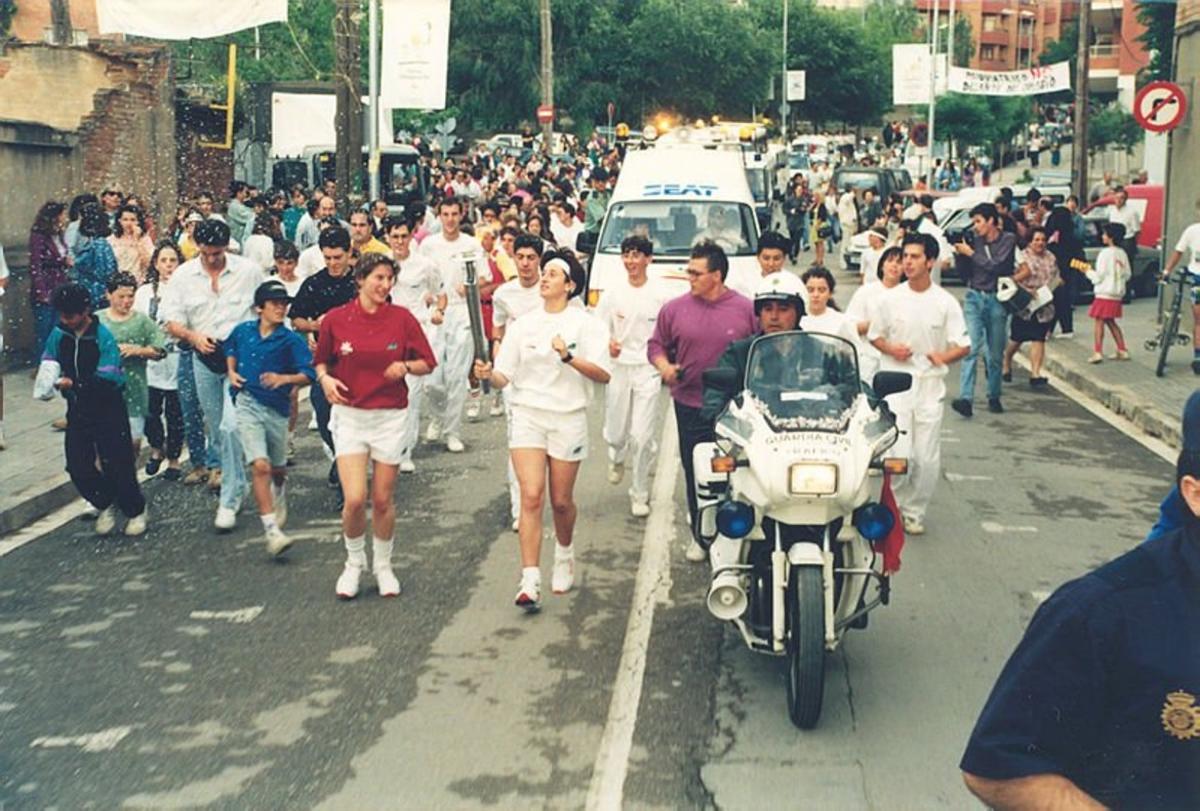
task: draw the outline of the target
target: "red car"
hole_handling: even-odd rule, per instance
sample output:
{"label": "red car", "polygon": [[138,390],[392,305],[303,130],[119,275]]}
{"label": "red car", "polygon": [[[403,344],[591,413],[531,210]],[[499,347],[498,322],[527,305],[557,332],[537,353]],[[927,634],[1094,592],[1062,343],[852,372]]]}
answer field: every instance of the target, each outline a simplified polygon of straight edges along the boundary
{"label": "red car", "polygon": [[[1129,204],[1139,208],[1142,219],[1142,227],[1136,240],[1139,247],[1158,248],[1162,239],[1164,200],[1164,186],[1152,184],[1132,184],[1124,187],[1129,197]],[[1098,208],[1115,203],[1115,195],[1107,194],[1085,207],[1082,213],[1086,214]]]}

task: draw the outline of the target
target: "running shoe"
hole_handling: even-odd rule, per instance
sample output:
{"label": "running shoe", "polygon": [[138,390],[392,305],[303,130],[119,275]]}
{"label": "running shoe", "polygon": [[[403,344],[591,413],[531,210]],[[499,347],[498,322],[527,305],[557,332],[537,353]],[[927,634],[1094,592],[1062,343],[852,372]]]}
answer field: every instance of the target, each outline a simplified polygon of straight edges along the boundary
{"label": "running shoe", "polygon": [[925,528],[922,522],[917,518],[909,516],[904,516],[903,521],[904,530],[906,534],[915,536],[925,534]]}
{"label": "running shoe", "polygon": [[688,546],[685,554],[686,560],[693,562],[704,562],[707,558],[707,553],[694,539]]}
{"label": "running shoe", "polygon": [[237,509],[219,506],[214,521],[214,527],[220,532],[230,532],[236,525]]}
{"label": "running shoe", "polygon": [[649,516],[651,511],[647,501],[637,500],[631,500],[631,515],[635,517],[642,518]]}
{"label": "running shoe", "polygon": [[498,397],[497,397],[490,408],[489,412],[489,416],[494,417],[500,416],[504,414],[504,406],[502,400]]}
{"label": "running shoe", "polygon": [[163,457],[156,457],[152,456],[147,462],[145,466],[145,473],[149,476],[153,476],[157,474],[161,467],[164,461]]}
{"label": "running shoe", "polygon": [[401,590],[399,582],[390,565],[385,566],[376,566],[373,571],[374,576],[376,580],[380,595],[383,597],[395,597],[399,595]]}
{"label": "running shoe", "polygon": [[573,550],[569,555],[564,555],[559,552],[560,547],[556,544],[555,558],[552,575],[552,593],[557,594],[564,594],[572,588],[574,581],[575,562]]}
{"label": "running shoe", "polygon": [[147,510],[144,508],[141,514],[133,517],[128,520],[124,530],[125,535],[131,537],[135,537],[143,535],[146,531],[147,527]]}
{"label": "running shoe", "polygon": [[449,453],[461,453],[465,451],[465,446],[459,437],[453,435],[449,435],[446,440],[446,448]]}
{"label": "running shoe", "polygon": [[208,488],[212,491],[219,491],[221,487],[222,477],[222,471],[218,469],[210,472],[207,481]]}
{"label": "running shoe", "polygon": [[608,482],[613,485],[618,485],[623,479],[625,471],[625,467],[623,463],[617,462],[610,462],[608,469]]}
{"label": "running shoe", "polygon": [[441,437],[442,431],[442,427],[440,423],[437,419],[432,419],[426,429],[425,438],[427,442],[437,442]]}
{"label": "running shoe", "polygon": [[163,473],[163,478],[168,481],[179,481],[182,477],[182,471],[177,467],[168,467]]}
{"label": "running shoe", "polygon": [[336,593],[339,598],[345,600],[353,599],[359,594],[362,567],[347,562],[336,584]]}
{"label": "running shoe", "polygon": [[112,533],[115,527],[117,516],[117,509],[115,505],[111,505],[99,513],[96,518],[95,525],[95,531],[97,535],[106,536]]}
{"label": "running shoe", "polygon": [[267,529],[265,533],[266,544],[268,552],[273,556],[279,556],[289,548],[292,544],[292,540],[277,526]]}
{"label": "running shoe", "polygon": [[401,461],[399,465],[399,473],[410,474],[415,473],[415,465],[411,460],[407,459]]}
{"label": "running shoe", "polygon": [[183,478],[182,483],[188,486],[200,484],[206,481],[209,475],[207,468],[203,466],[194,466]]}
{"label": "running shoe", "polygon": [[520,587],[515,599],[515,605],[523,609],[528,613],[534,613],[540,610],[541,593],[540,586],[540,578],[523,575]]}

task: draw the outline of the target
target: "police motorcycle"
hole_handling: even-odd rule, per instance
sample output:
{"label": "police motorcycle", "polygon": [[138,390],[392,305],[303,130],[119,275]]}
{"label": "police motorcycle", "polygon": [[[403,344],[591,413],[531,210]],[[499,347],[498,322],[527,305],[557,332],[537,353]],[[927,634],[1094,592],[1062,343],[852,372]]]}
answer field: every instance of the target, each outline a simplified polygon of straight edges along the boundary
{"label": "police motorcycle", "polygon": [[733,624],[751,651],[787,658],[787,710],[794,725],[806,729],[816,726],[822,708],[825,654],[836,649],[848,629],[866,627],[868,612],[889,601],[889,580],[874,546],[891,532],[899,517],[880,501],[883,478],[872,471],[906,472],[907,459],[887,456],[900,433],[883,397],[910,389],[910,374],[880,371],[868,389],[860,380],[855,346],[840,337],[812,332],[789,331],[762,335],[751,344],[743,380],[734,369],[720,367],[704,372],[704,383],[732,398],[715,422],[716,441],[697,445],[694,456],[698,508],[694,535],[709,552],[713,572],[706,605],[714,617]]}

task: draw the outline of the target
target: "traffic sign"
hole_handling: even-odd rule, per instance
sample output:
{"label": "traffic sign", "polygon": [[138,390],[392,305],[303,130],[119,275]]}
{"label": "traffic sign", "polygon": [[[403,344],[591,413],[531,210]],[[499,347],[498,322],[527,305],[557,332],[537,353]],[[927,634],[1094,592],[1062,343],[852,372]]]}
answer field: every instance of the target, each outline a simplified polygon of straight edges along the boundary
{"label": "traffic sign", "polygon": [[554,107],[550,105],[540,105],[537,107],[536,114],[537,120],[539,124],[545,124],[553,122],[555,111]]}
{"label": "traffic sign", "polygon": [[918,147],[925,147],[928,143],[928,125],[922,122],[914,125],[911,129],[909,135],[911,142]]}
{"label": "traffic sign", "polygon": [[1155,81],[1148,84],[1137,93],[1133,106],[1133,115],[1138,124],[1148,131],[1156,133],[1163,133],[1175,128],[1182,122],[1187,110],[1187,99],[1180,85],[1165,81]]}
{"label": "traffic sign", "polygon": [[802,70],[788,70],[786,74],[786,88],[785,99],[788,102],[799,101],[804,101],[806,97],[806,71]]}

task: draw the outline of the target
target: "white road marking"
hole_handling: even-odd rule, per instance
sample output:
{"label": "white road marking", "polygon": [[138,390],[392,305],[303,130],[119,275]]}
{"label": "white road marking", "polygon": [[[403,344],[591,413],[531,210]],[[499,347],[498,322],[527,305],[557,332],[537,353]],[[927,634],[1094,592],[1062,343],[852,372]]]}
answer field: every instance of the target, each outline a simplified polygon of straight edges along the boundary
{"label": "white road marking", "polygon": [[221,610],[217,611],[205,610],[192,611],[189,616],[192,620],[225,620],[232,623],[243,624],[251,622],[265,609],[260,605],[233,610]]}
{"label": "white road marking", "polygon": [[1039,529],[1035,526],[1015,526],[1005,525],[994,522],[985,522],[981,522],[981,528],[986,532],[993,534],[1034,533],[1038,533]]}
{"label": "white road marking", "polygon": [[621,658],[613,687],[608,716],[595,761],[586,801],[587,811],[619,811],[623,804],[623,792],[639,707],[655,606],[665,600],[670,586],[670,546],[674,538],[674,492],[680,465],[677,434],[673,412],[669,410],[660,442],[651,502],[651,513],[644,531],[642,550]]}
{"label": "white road marking", "polygon": [[52,736],[40,737],[31,742],[31,748],[64,748],[74,746],[79,747],[86,752],[99,752],[110,751],[134,729],[130,726],[120,726],[93,733],[74,736]]}
{"label": "white road marking", "polygon": [[0,540],[0,558],[42,536],[48,534],[82,515],[89,509],[89,505],[81,499],[77,499],[69,504],[55,511],[27,526],[8,535],[4,540]]}
{"label": "white road marking", "polygon": [[[1085,410],[1171,464],[1176,462],[1179,452],[1160,439],[1145,434],[1129,421],[1119,416],[1101,404],[1094,401],[1075,387],[1061,379],[1042,371],[1052,386],[1066,395]],[[1029,360],[1019,353],[1013,359],[1025,369],[1029,370]]]}
{"label": "white road marking", "polygon": [[971,474],[962,474],[949,472],[945,472],[944,475],[947,481],[956,482],[989,482],[994,480],[992,476]]}

